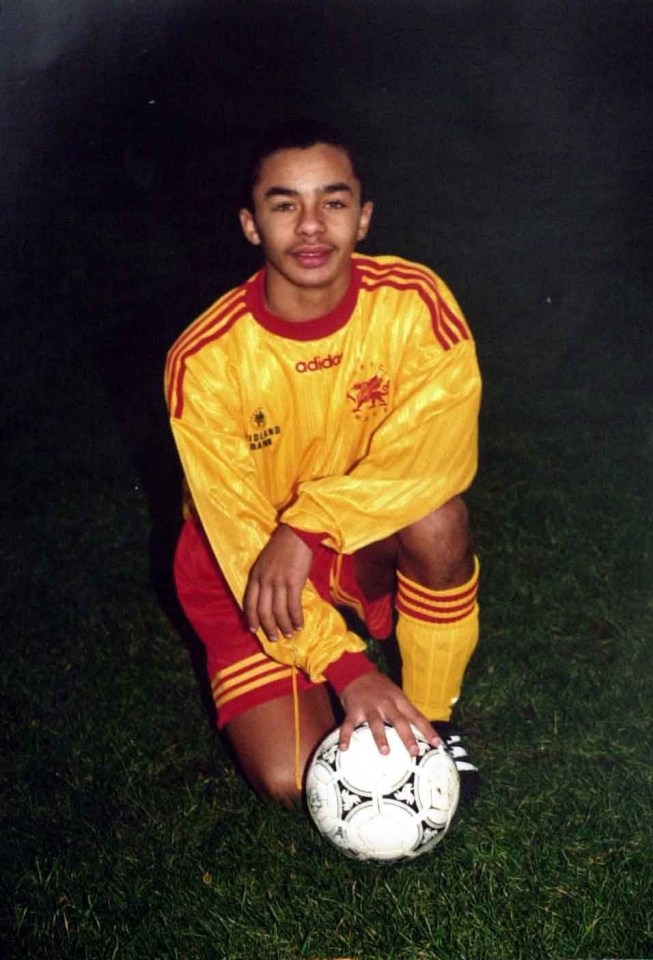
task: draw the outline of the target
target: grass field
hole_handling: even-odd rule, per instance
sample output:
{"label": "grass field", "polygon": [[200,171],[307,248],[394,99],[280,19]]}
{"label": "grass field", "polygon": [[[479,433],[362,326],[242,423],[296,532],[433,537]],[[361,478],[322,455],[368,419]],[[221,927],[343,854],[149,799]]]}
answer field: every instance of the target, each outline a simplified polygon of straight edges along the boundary
{"label": "grass field", "polygon": [[[323,844],[303,817],[262,806],[239,778],[212,727],[195,671],[193,650],[176,626],[165,577],[169,536],[159,530],[161,506],[152,502],[153,475],[172,490],[178,477],[159,402],[160,359],[135,354],[142,389],[121,397],[134,427],[131,446],[124,437],[101,363],[98,336],[72,335],[53,344],[33,337],[31,358],[9,380],[8,536],[2,550],[7,582],[3,671],[2,907],[3,955],[8,958],[226,958],[230,960],[355,957],[359,960],[465,960],[652,956],[650,683],[651,589],[651,396],[646,341],[637,320],[652,310],[642,287],[602,297],[550,364],[543,361],[546,332],[536,327],[513,338],[510,355],[496,347],[492,323],[476,324],[486,377],[481,473],[469,497],[483,565],[483,641],[470,668],[461,716],[485,779],[482,793],[433,855],[407,867],[381,868],[351,863]],[[603,322],[619,301],[621,327]]]}
{"label": "grass field", "polygon": [[[0,958],[14,960],[586,960],[653,957],[653,759],[651,747],[653,596],[653,407],[650,258],[650,4],[631,2],[480,4],[407,3],[308,3],[315,16],[302,22],[293,3],[179,4],[181,19],[157,39],[120,22],[131,57],[113,63],[100,27],[84,48],[60,39],[70,61],[16,81],[14,131],[33,134],[4,183],[22,184],[0,200],[8,209],[0,272],[11,319],[2,330],[4,483],[1,707]],[[263,806],[241,780],[212,724],[196,646],[180,619],[169,584],[170,553],[178,524],[178,469],[165,418],[161,382],[166,347],[195,314],[249,269],[227,198],[245,122],[288,105],[368,124],[379,143],[380,193],[371,253],[397,253],[430,263],[453,286],[476,334],[485,381],[479,478],[468,495],[482,563],[482,640],[469,670],[459,716],[483,776],[482,792],[432,855],[408,866],[384,868],[349,862],[319,839],[304,816]],[[61,3],[61,31],[73,6]]]}

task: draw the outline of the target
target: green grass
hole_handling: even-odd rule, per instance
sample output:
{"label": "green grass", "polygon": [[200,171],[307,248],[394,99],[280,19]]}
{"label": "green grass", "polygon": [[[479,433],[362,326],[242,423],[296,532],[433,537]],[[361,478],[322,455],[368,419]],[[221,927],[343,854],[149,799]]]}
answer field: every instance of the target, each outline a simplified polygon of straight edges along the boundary
{"label": "green grass", "polygon": [[[461,715],[484,775],[484,790],[433,855],[409,866],[383,868],[352,863],[321,842],[302,815],[262,806],[242,782],[209,722],[187,644],[164,612],[152,582],[148,545],[153,521],[147,499],[86,345],[73,342],[66,365],[34,372],[33,389],[13,435],[11,474],[16,485],[3,557],[8,583],[5,612],[7,647],[0,681],[4,708],[2,830],[4,956],[11,958],[228,958],[234,960],[337,957],[448,960],[626,957],[652,956],[650,683],[649,646],[653,617],[650,581],[650,401],[640,396],[645,359],[635,351],[611,363],[608,338],[600,357],[579,344],[553,371],[530,365],[525,340],[505,368],[488,352],[481,475],[470,497],[483,565],[483,639],[469,672]],[[157,466],[176,476],[173,460]]]}

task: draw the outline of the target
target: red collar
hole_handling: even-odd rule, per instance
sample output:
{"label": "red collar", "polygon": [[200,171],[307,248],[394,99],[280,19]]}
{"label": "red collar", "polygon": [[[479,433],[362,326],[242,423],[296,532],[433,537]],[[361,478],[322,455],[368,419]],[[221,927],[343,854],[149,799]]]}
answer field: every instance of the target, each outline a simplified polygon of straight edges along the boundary
{"label": "red collar", "polygon": [[349,287],[336,307],[325,315],[303,322],[294,322],[282,319],[269,311],[265,303],[264,287],[265,279],[265,267],[248,281],[246,288],[247,305],[255,320],[268,331],[284,338],[297,341],[318,340],[334,333],[345,325],[350,318],[356,303],[360,286],[360,276],[355,261],[352,260],[351,277]]}

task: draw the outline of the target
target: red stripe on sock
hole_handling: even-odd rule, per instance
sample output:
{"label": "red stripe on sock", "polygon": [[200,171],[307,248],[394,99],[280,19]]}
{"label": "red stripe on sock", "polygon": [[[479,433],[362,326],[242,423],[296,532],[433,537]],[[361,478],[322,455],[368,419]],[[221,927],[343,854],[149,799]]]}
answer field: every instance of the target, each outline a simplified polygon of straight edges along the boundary
{"label": "red stripe on sock", "polygon": [[[412,607],[405,604],[398,595],[396,602],[396,608],[399,612],[413,619],[428,623],[450,624],[460,621],[472,614],[475,608],[475,603],[467,604],[457,608],[449,608],[449,612],[440,608],[440,611],[431,609],[430,615],[421,611],[417,611]],[[446,615],[437,615],[438,611]],[[453,612],[454,616],[448,615]]]}
{"label": "red stripe on sock", "polygon": [[414,597],[416,601],[429,605],[433,604],[458,603],[476,595],[478,591],[478,579],[476,578],[471,585],[464,585],[460,591],[453,593],[448,591],[444,592],[433,591],[415,584],[399,575],[397,596]]}

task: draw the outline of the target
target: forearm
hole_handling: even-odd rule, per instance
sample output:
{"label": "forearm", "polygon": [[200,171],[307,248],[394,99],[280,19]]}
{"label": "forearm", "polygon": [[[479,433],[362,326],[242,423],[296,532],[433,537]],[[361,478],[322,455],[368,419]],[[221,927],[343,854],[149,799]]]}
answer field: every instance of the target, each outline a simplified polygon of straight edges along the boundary
{"label": "forearm", "polygon": [[269,539],[277,525],[276,511],[263,494],[238,438],[223,434],[215,448],[209,447],[200,429],[191,421],[172,420],[172,427],[186,481],[198,516],[215,555],[235,597],[241,604],[251,567]]}
{"label": "forearm", "polygon": [[419,437],[414,437],[414,447],[410,440],[373,452],[345,476],[328,477],[300,485],[298,498],[283,514],[282,520],[297,530],[309,543],[311,538],[343,553],[352,553],[370,543],[384,538],[425,516],[468,488],[474,477],[477,466],[477,443],[476,420],[474,414],[456,430],[456,443],[446,443],[446,456]]}
{"label": "forearm", "polygon": [[297,497],[282,515],[283,522],[309,535],[322,534],[324,543],[339,552],[351,553],[376,540],[384,538],[433,511],[468,488],[475,474],[477,462],[477,421],[480,398],[480,380],[473,344],[466,343],[458,348],[455,357],[438,358],[428,354],[431,366],[425,360],[418,377],[414,370],[398,387],[393,409],[373,434],[367,453],[343,474],[324,476],[299,484]]}

